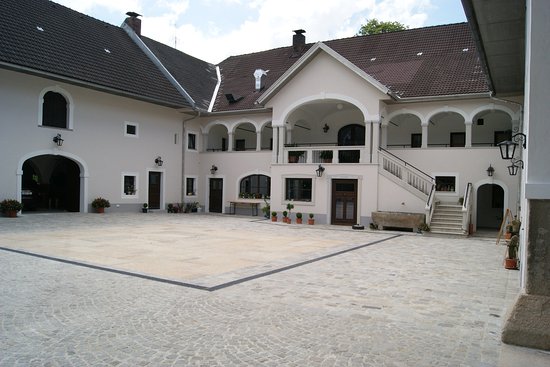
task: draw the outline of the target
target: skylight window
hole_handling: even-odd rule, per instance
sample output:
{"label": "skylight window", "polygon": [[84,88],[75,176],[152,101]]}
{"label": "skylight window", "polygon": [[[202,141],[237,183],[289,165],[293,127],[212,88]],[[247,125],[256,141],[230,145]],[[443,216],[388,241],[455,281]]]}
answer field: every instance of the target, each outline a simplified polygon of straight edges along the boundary
{"label": "skylight window", "polygon": [[370,59],[370,61],[374,61],[377,59],[374,57]]}
{"label": "skylight window", "polygon": [[112,52],[108,49],[106,48],[104,49],[106,53],[110,54]]}
{"label": "skylight window", "polygon": [[469,51],[469,48],[465,48],[461,51],[465,52]]}
{"label": "skylight window", "polygon": [[38,26],[36,26],[36,29],[42,32],[45,30],[41,27],[39,26]]}
{"label": "skylight window", "polygon": [[421,52],[417,53],[417,56],[421,56],[423,53],[424,52]]}

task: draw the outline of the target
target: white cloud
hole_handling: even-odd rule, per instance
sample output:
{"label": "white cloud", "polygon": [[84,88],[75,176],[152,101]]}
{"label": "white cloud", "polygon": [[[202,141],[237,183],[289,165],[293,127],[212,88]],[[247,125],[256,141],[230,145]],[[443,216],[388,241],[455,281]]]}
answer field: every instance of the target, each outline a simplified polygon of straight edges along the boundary
{"label": "white cloud", "polygon": [[140,0],[119,0],[115,1],[109,0],[55,0],[55,2],[59,3],[72,9],[80,12],[88,14],[91,9],[95,7],[102,7],[106,9],[111,12],[116,12],[124,15],[128,11],[133,11],[140,12],[142,8]]}

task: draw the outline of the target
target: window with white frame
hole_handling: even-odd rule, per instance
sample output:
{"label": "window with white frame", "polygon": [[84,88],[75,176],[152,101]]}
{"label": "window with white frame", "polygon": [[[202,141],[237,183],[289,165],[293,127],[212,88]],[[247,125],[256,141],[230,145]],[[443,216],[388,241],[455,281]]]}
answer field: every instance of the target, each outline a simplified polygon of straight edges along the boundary
{"label": "window with white frame", "polygon": [[456,176],[447,175],[443,176],[443,175],[439,176],[439,175],[435,177],[436,189],[436,191],[441,192],[449,192],[453,193],[456,192]]}
{"label": "window with white frame", "polygon": [[72,100],[68,92],[57,86],[53,86],[44,89],[40,94],[39,107],[39,117],[38,115],[39,126],[67,129],[72,129]]}
{"label": "window with white frame", "polygon": [[130,137],[138,137],[138,125],[137,123],[129,122],[125,122],[124,127],[124,135]]}
{"label": "window with white frame", "polygon": [[122,178],[122,196],[125,197],[137,197],[138,187],[138,178],[137,173],[123,173]]}
{"label": "window with white frame", "polygon": [[195,150],[197,149],[196,138],[196,134],[192,133],[188,133],[187,138],[188,146],[188,150]]}
{"label": "window with white frame", "polygon": [[311,202],[312,198],[312,178],[285,178],[285,200],[291,200],[298,201]]}
{"label": "window with white frame", "polygon": [[186,180],[186,195],[189,196],[196,196],[196,178],[194,177],[187,177]]}

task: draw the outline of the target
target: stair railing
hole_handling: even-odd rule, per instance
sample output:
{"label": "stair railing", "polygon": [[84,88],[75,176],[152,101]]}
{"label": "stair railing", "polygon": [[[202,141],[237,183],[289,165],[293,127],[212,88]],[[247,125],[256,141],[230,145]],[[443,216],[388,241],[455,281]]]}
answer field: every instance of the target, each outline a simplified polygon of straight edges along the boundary
{"label": "stair railing", "polygon": [[471,206],[472,208],[471,201],[472,183],[468,183],[466,188],[465,190],[462,208],[462,228],[465,233],[469,233],[469,220],[471,213]]}
{"label": "stair railing", "polygon": [[379,167],[405,183],[409,186],[421,192],[427,196],[432,192],[435,181],[434,178],[414,166],[391,153],[383,148],[379,148],[380,153],[379,156]]}
{"label": "stair railing", "polygon": [[425,221],[427,225],[430,225],[431,221],[435,208],[435,185],[432,185],[432,187],[426,203],[425,209],[425,213],[426,217]]}

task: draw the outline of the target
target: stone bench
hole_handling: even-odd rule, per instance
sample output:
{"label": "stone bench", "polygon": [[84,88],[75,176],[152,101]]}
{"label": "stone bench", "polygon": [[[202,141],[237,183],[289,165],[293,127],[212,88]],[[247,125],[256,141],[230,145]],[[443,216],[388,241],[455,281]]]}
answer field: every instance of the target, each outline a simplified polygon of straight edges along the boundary
{"label": "stone bench", "polygon": [[378,212],[372,212],[372,222],[377,225],[379,229],[384,229],[385,227],[398,228],[411,228],[413,232],[419,231],[418,229],[425,221],[425,214],[415,213],[393,212],[386,212],[380,211]]}

